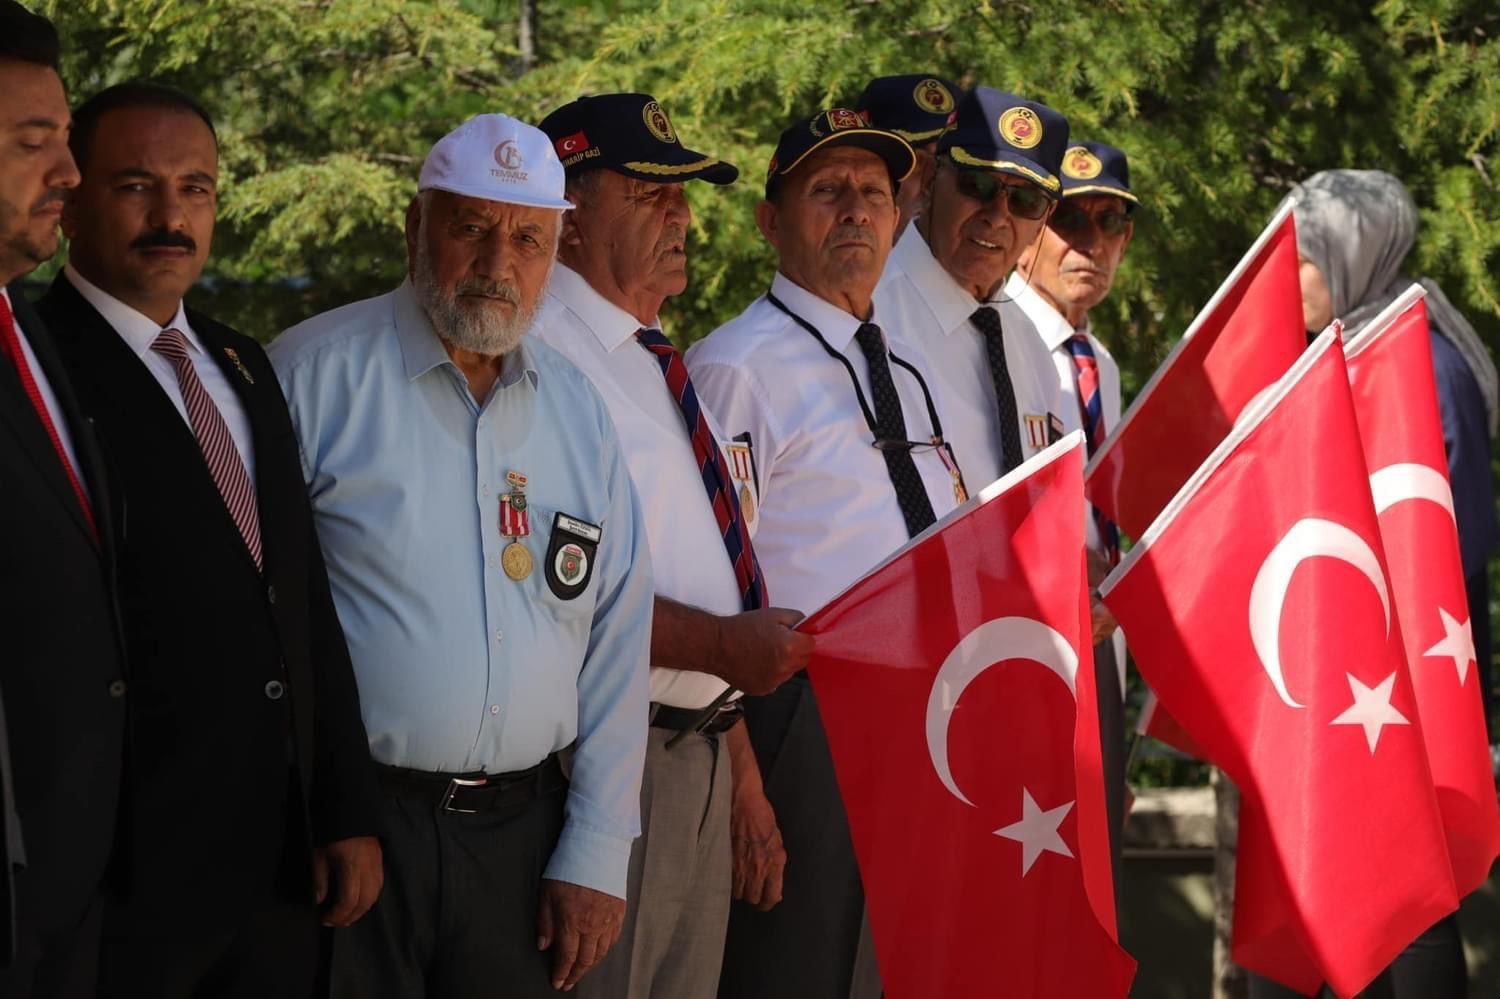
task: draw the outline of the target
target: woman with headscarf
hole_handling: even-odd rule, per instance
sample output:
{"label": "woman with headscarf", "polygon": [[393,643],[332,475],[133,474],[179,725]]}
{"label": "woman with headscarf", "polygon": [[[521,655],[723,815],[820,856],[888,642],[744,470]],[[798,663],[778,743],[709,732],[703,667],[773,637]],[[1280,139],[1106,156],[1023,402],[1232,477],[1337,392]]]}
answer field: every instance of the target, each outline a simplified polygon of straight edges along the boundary
{"label": "woman with headscarf", "polygon": [[[1343,320],[1345,340],[1354,336],[1414,281],[1401,269],[1417,235],[1417,209],[1405,186],[1389,173],[1367,170],[1333,170],[1317,173],[1291,192],[1300,258],[1304,321],[1313,335],[1335,318]],[[1489,352],[1472,327],[1432,280],[1417,281],[1426,289],[1432,353],[1473,632],[1488,725],[1490,677],[1487,560],[1500,543],[1500,524],[1496,520],[1490,460],[1500,401],[1500,384]],[[1414,941],[1362,995],[1398,999],[1449,999],[1467,994],[1467,976],[1456,914],[1449,916]],[[1250,975],[1250,999],[1297,995],[1285,988]]]}

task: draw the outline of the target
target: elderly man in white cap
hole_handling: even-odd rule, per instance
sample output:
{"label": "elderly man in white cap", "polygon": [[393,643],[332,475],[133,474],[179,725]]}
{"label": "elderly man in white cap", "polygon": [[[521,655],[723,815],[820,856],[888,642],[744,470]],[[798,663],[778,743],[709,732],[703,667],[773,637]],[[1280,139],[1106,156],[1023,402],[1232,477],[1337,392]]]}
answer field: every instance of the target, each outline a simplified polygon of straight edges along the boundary
{"label": "elderly man in white cap", "polygon": [[337,606],[352,655],[372,752],[384,784],[385,891],[358,929],[333,936],[332,996],[353,999],[548,995],[571,986],[610,949],[621,929],[630,844],[639,831],[639,795],[647,732],[647,664],[653,587],[641,515],[610,416],[578,369],[526,333],[548,282],[564,209],[564,170],[543,133],[504,115],[480,115],[441,140],[428,156],[406,218],[409,279],[394,291],[311,319],[283,335],[270,350],[300,438],[304,469]]}

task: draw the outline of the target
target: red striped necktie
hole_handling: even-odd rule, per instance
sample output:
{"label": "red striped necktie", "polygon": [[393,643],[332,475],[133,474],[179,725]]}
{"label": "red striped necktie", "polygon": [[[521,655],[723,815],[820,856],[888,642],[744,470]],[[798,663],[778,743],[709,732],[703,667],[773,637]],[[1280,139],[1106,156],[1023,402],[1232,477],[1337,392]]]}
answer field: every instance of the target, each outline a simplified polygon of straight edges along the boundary
{"label": "red striped necktie", "polygon": [[669,391],[678,405],[690,434],[691,442],[708,499],[715,514],[725,549],[734,569],[745,611],[768,606],[765,581],[754,552],[726,462],[716,440],[711,432],[685,365],[674,346],[658,329],[641,329],[635,334],[641,345],[656,358],[665,378]]}
{"label": "red striped necktie", "polygon": [[202,451],[209,472],[258,569],[262,568],[262,547],[255,490],[225,422],[194,370],[189,345],[183,333],[175,329],[167,329],[158,335],[150,348],[170,361],[174,367],[190,425]]}
{"label": "red striped necktie", "polygon": [[[1090,458],[1105,438],[1106,432],[1097,358],[1086,333],[1075,333],[1067,342],[1067,348],[1073,360],[1077,391],[1088,453]],[[1111,566],[1119,563],[1119,536],[1117,526],[1095,509],[1094,517]]]}
{"label": "red striped necktie", "polygon": [[98,533],[91,504],[75,468],[68,456],[58,431],[48,411],[33,373],[28,364],[20,343],[18,330],[8,300],[0,295],[0,351],[10,358],[16,369],[20,382],[57,454],[91,531],[97,540]]}

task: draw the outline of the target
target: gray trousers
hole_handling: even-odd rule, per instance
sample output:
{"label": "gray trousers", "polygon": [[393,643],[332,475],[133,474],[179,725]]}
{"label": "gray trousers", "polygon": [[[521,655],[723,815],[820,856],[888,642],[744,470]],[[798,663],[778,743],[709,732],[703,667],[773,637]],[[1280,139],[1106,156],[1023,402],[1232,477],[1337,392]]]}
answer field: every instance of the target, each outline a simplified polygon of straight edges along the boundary
{"label": "gray trousers", "polygon": [[383,812],[384,888],[374,907],[357,924],[331,933],[331,999],[542,999],[559,995],[549,984],[553,954],[536,949],[540,878],[561,834],[566,788],[561,788],[516,808],[477,814],[439,813],[433,803],[387,789]]}
{"label": "gray trousers", "polygon": [[728,756],[718,737],[686,736],[669,751],[664,744],[674,733],[653,727],[649,733],[641,802],[642,835],[632,846],[627,893],[628,905],[621,936],[606,958],[580,981],[576,990],[581,999],[710,999],[717,991],[729,912],[731,888],[731,852],[729,830],[731,783]]}

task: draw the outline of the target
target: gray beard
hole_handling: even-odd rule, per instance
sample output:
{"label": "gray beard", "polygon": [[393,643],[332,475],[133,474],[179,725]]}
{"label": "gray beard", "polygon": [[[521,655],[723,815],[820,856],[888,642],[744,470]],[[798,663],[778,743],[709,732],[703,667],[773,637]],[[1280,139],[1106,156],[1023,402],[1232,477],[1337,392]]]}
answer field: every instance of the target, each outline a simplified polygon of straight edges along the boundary
{"label": "gray beard", "polygon": [[413,285],[418,299],[438,335],[444,340],[461,349],[488,357],[504,356],[515,349],[534,321],[540,297],[528,307],[521,303],[519,291],[512,285],[500,285],[498,291],[502,294],[508,293],[516,303],[516,311],[509,316],[483,304],[463,302],[456,289],[451,292],[441,287],[434,276],[425,238],[420,238],[413,278]]}

